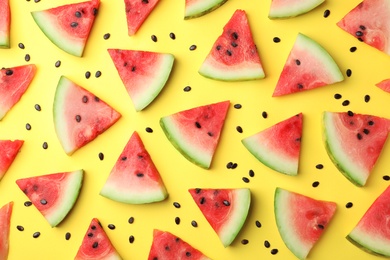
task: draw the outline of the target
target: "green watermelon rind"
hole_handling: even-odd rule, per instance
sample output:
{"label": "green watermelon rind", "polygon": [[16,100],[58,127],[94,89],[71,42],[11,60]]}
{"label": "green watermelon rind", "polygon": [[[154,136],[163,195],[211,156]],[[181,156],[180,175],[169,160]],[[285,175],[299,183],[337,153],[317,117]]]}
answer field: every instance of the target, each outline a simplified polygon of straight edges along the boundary
{"label": "green watermelon rind", "polygon": [[293,1],[293,3],[289,5],[287,3],[284,7],[280,8],[272,8],[272,3],[271,6],[268,16],[269,19],[282,19],[294,17],[304,14],[314,9],[322,4],[326,0],[311,0],[309,1],[304,1],[296,2],[298,1]]}
{"label": "green watermelon rind", "polygon": [[100,192],[100,195],[107,198],[118,202],[130,204],[143,204],[157,202],[165,200],[167,198],[168,194],[164,188],[160,190],[150,191],[141,194],[139,193],[129,191],[126,193],[124,193],[116,188],[115,185],[106,185],[105,184]]}
{"label": "green watermelon rind", "polygon": [[194,3],[190,6],[186,6],[185,9],[184,19],[186,20],[196,18],[207,14],[215,10],[227,2],[229,0],[210,0],[208,1],[200,0],[199,3]]}
{"label": "green watermelon rind", "polygon": [[357,186],[360,187],[365,186],[367,173],[362,172],[362,168],[358,166],[354,160],[348,157],[348,154],[343,152],[342,146],[343,140],[340,140],[337,130],[333,127],[332,118],[333,113],[326,110],[323,114],[323,121],[322,125],[323,131],[323,139],[325,144],[325,148],[327,152],[329,157],[339,171],[350,181]]}
{"label": "green watermelon rind", "polygon": [[373,255],[379,256],[390,257],[390,249],[389,245],[385,243],[385,244],[380,240],[375,240],[367,236],[370,235],[365,232],[360,232],[357,230],[353,230],[351,233],[346,236],[346,239],[354,245],[361,249],[362,250]]}

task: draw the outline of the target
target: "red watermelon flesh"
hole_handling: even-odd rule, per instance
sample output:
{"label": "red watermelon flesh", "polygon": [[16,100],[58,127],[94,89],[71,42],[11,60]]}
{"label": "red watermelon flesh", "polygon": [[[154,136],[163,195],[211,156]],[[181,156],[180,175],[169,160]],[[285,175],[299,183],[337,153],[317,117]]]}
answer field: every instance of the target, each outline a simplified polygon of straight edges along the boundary
{"label": "red watermelon flesh", "polygon": [[335,165],[344,176],[353,183],[358,186],[364,186],[378,159],[385,143],[390,129],[390,120],[385,118],[370,115],[356,114],[350,111],[348,112],[324,112],[323,119],[323,135],[327,152],[330,158]]}
{"label": "red watermelon flesh", "polygon": [[10,20],[11,16],[10,9],[9,0],[0,0],[0,48],[9,48],[10,46]]}
{"label": "red watermelon flesh", "polygon": [[81,57],[82,55],[99,8],[100,2],[99,0],[93,0],[89,1],[64,5],[44,10],[31,12],[35,21],[44,34],[58,47],[66,52],[75,56]]}
{"label": "red watermelon flesh", "polygon": [[234,240],[238,234],[245,222],[249,211],[251,198],[250,195],[250,190],[245,188],[237,189],[215,189],[211,188],[205,189],[195,188],[197,189],[189,189],[189,192],[204,216],[214,230],[225,247],[229,246]]}
{"label": "red watermelon flesh", "polygon": [[305,259],[313,247],[324,233],[336,210],[336,203],[328,201],[317,200],[307,196],[293,192],[280,188],[276,188],[274,199],[274,210],[276,222],[279,232],[284,242],[293,254],[300,259]]}
{"label": "red watermelon flesh", "polygon": [[339,82],[345,79],[334,60],[325,49],[312,39],[303,34],[299,33],[286,61],[281,73],[273,94],[273,97],[309,90]]}
{"label": "red watermelon flesh", "polygon": [[34,77],[37,69],[33,63],[29,65],[25,65],[9,68],[4,68],[0,70],[0,120],[4,117],[9,110],[20,100],[22,96],[26,91]]}
{"label": "red watermelon flesh", "polygon": [[364,0],[355,7],[342,18],[337,24],[339,27],[359,40],[389,55],[390,55],[390,25],[389,21],[390,11],[390,2],[387,0]]}
{"label": "red watermelon flesh", "polygon": [[166,84],[171,72],[174,61],[174,57],[172,54],[133,50],[108,49],[108,52],[129,95],[137,112],[140,111],[147,107],[159,94]]}
{"label": "red watermelon flesh", "polygon": [[256,46],[254,42],[251,30],[245,10],[236,10],[233,15],[223,29],[223,33],[218,37],[209,53],[202,64],[199,70],[200,74],[206,77],[218,80],[229,81],[235,81],[259,79],[264,78],[265,76],[264,72]]}
{"label": "red watermelon flesh", "polygon": [[251,136],[245,138],[241,141],[247,149],[261,162],[272,169],[276,170],[276,171],[290,175],[297,175],[298,173],[299,160],[301,145],[303,115],[301,113],[284,120],[274,125]]}
{"label": "red watermelon flesh", "polygon": [[13,140],[15,141],[7,140],[0,140],[0,180],[1,180],[15,159],[20,149],[24,142],[23,140]]}
{"label": "red watermelon flesh", "polygon": [[144,145],[138,133],[134,131],[127,144],[119,157],[100,193],[103,196],[116,201],[133,204],[138,204],[155,202],[164,200],[168,195],[160,175]]}
{"label": "red watermelon flesh", "polygon": [[135,34],[147,18],[154,9],[157,4],[158,4],[159,0],[124,0],[125,4],[125,8],[128,30],[128,35],[131,36]]}
{"label": "red watermelon flesh", "polygon": [[121,260],[122,258],[114,247],[112,243],[102,227],[101,224],[97,218],[93,218],[85,235],[77,253],[74,260],[90,260],[94,259],[99,260]]}
{"label": "red watermelon flesh", "polygon": [[154,259],[163,260],[187,260],[185,259],[194,260],[209,260],[209,258],[186,242],[185,241],[169,232],[155,229],[153,232],[153,240],[149,254],[148,260],[156,260]]}
{"label": "red watermelon flesh", "polygon": [[390,257],[390,225],[389,221],[390,217],[390,186],[388,186],[376,200],[372,204],[353,229],[346,238],[355,245],[363,250],[373,254],[386,257]]}
{"label": "red watermelon flesh", "polygon": [[3,260],[7,260],[9,251],[9,244],[10,224],[13,207],[14,202],[9,202],[0,208],[0,259]]}
{"label": "red watermelon flesh", "polygon": [[55,129],[60,142],[63,147],[65,152],[70,155],[93,140],[117,122],[121,116],[121,114],[95,95],[63,76],[62,76],[58,83],[53,106],[53,112]]}
{"label": "red watermelon flesh", "polygon": [[187,159],[197,165],[203,168],[208,169],[210,165],[218,144],[227,113],[231,101],[223,101],[217,103],[201,106],[178,112],[160,119],[160,124],[164,132],[175,148]]}
{"label": "red watermelon flesh", "polygon": [[56,173],[30,177],[20,179],[16,180],[16,183],[42,215],[43,215],[52,227],[55,227],[63,221],[75,204],[79,195],[82,186],[83,178],[83,170],[75,170],[77,171]]}
{"label": "red watermelon flesh", "polygon": [[375,85],[379,88],[386,92],[390,93],[390,79],[386,79],[384,80],[383,80],[380,82],[376,84]]}

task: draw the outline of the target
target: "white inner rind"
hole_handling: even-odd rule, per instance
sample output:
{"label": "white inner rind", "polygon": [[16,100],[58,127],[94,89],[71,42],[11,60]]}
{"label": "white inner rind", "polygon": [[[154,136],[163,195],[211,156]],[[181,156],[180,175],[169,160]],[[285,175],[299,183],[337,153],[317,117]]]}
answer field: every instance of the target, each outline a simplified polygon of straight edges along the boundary
{"label": "white inner rind", "polygon": [[390,248],[388,242],[389,242],[388,238],[384,239],[382,237],[378,236],[374,236],[363,230],[358,226],[356,226],[347,237],[348,240],[362,248],[370,251],[373,253],[388,257],[390,257]]}
{"label": "white inner rind", "polygon": [[210,0],[206,1],[192,1],[191,4],[185,6],[185,19],[187,19],[200,16],[217,8],[226,2],[228,0]]}
{"label": "white inner rind", "polygon": [[326,0],[318,0],[302,1],[303,0],[276,1],[276,0],[271,2],[271,6],[270,8],[268,17],[271,18],[286,18],[300,15],[306,13],[315,8],[324,2]]}

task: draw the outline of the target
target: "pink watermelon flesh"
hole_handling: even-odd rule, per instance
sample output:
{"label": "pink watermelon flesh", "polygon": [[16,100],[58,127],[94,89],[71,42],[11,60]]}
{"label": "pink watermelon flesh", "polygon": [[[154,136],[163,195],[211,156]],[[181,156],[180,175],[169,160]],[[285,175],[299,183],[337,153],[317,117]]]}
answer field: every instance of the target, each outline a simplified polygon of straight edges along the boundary
{"label": "pink watermelon flesh", "polygon": [[191,19],[199,17],[207,14],[215,10],[228,1],[226,0],[185,0],[185,12],[184,19]]}
{"label": "pink watermelon flesh", "polygon": [[210,168],[211,163],[217,147],[225,120],[230,103],[230,100],[202,106],[178,112],[160,119],[160,124],[167,137],[176,149],[186,158],[193,163],[201,167],[206,169]]}
{"label": "pink watermelon flesh", "polygon": [[243,226],[246,220],[250,206],[251,199],[250,190],[245,188],[237,189],[201,189],[198,188],[194,189],[189,189],[189,192],[204,216],[214,230],[225,247],[229,246],[234,240]]}
{"label": "pink watermelon flesh", "polygon": [[300,259],[305,259],[313,247],[317,242],[325,231],[335,212],[337,205],[333,202],[317,200],[303,195],[280,188],[276,188],[274,199],[274,210],[276,222],[279,232],[285,244],[294,255]]}
{"label": "pink watermelon flesh", "polygon": [[7,140],[0,140],[0,180],[1,180],[15,159],[20,149],[24,142],[23,140],[13,140],[15,141]]}
{"label": "pink watermelon flesh", "polygon": [[335,165],[344,176],[353,183],[358,186],[364,186],[376,163],[379,157],[388,135],[390,127],[390,120],[370,115],[356,114],[350,112],[324,112],[323,119],[323,135],[327,152],[330,158]]}
{"label": "pink watermelon flesh", "polygon": [[278,19],[289,18],[301,15],[306,13],[312,10],[322,4],[326,0],[272,0],[268,16],[271,19]]}
{"label": "pink watermelon flesh", "polygon": [[38,210],[42,214],[52,227],[55,227],[63,221],[75,204],[79,195],[83,180],[83,170],[75,170],[77,171],[56,173],[30,177],[20,179],[16,180],[16,183]]}
{"label": "pink watermelon flesh", "polygon": [[113,49],[109,49],[108,51],[111,57],[121,79],[132,101],[136,111],[140,111],[147,107],[159,94],[166,84],[171,72],[173,66],[174,58],[173,54],[142,51]]}
{"label": "pink watermelon flesh", "polygon": [[380,82],[376,84],[376,86],[386,92],[390,93],[390,79],[387,79],[383,80]]}
{"label": "pink watermelon flesh", "polygon": [[89,1],[64,5],[44,10],[31,12],[35,21],[44,34],[58,47],[64,51],[75,56],[81,57],[82,56],[91,30],[101,2],[98,0]]}
{"label": "pink watermelon flesh", "polygon": [[148,260],[156,260],[154,259],[163,260],[173,260],[171,259],[180,260],[188,260],[186,259],[195,260],[209,260],[209,258],[186,242],[169,232],[155,229],[153,232],[153,240],[149,254]]}
{"label": "pink watermelon flesh", "polygon": [[10,20],[11,16],[10,9],[9,0],[0,0],[0,48],[10,48]]}
{"label": "pink watermelon flesh", "polygon": [[299,33],[286,61],[281,73],[273,94],[273,97],[275,97],[289,94],[313,89],[342,81],[344,78],[338,66],[333,59],[325,49],[312,39],[300,33]]}
{"label": "pink watermelon flesh", "polygon": [[13,207],[14,202],[9,202],[0,208],[0,259],[5,260],[9,259],[8,258],[9,250],[9,242],[10,228],[10,224]]}
{"label": "pink watermelon flesh", "polygon": [[37,69],[33,63],[29,65],[25,65],[9,68],[4,68],[0,70],[0,120],[4,117],[9,110],[20,100],[22,96],[26,91],[34,77]]}
{"label": "pink watermelon flesh", "polygon": [[389,224],[390,214],[390,186],[388,186],[384,192],[376,199],[363,216],[358,223],[348,235],[346,238],[355,245],[363,250],[375,255],[390,257],[390,228]]}
{"label": "pink watermelon flesh", "polygon": [[390,55],[390,24],[387,19],[390,15],[390,2],[387,0],[364,0],[355,7],[342,18],[337,24],[339,27],[359,40],[389,55]]}
{"label": "pink watermelon flesh", "polygon": [[56,132],[60,142],[63,147],[65,152],[69,155],[93,140],[117,122],[122,115],[116,111],[102,100],[90,92],[63,76],[62,76],[58,83],[53,106],[54,123]]}
{"label": "pink watermelon flesh", "polygon": [[244,10],[236,10],[226,25],[224,26],[222,35],[218,37],[209,53],[202,64],[199,70],[200,74],[206,77],[218,80],[229,81],[237,81],[259,79],[264,78],[265,76],[258,52],[255,44],[253,38],[246,14]]}
{"label": "pink watermelon flesh", "polygon": [[280,122],[264,130],[242,140],[242,142],[247,149],[261,162],[272,169],[289,175],[298,175],[298,169],[301,144],[303,115],[301,113]]}
{"label": "pink watermelon flesh", "polygon": [[131,36],[135,34],[147,18],[154,9],[157,4],[158,4],[159,0],[124,0],[127,23],[128,29],[128,35]]}
{"label": "pink watermelon flesh", "polygon": [[109,238],[102,227],[101,224],[97,218],[93,218],[85,235],[77,253],[75,257],[75,260],[107,259],[108,260],[120,260],[122,259],[114,247]]}
{"label": "pink watermelon flesh", "polygon": [[138,133],[134,132],[128,142],[115,164],[109,176],[100,193],[103,196],[116,201],[133,204],[139,204],[155,202],[164,200],[168,195],[160,175],[144,145]]}

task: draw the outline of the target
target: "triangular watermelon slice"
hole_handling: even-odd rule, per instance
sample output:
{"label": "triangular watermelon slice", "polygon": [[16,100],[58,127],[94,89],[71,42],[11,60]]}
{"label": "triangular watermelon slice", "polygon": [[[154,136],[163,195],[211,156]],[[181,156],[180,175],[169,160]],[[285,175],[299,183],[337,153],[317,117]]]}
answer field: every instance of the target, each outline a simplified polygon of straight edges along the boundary
{"label": "triangular watermelon slice", "polygon": [[246,14],[244,10],[236,10],[233,15],[224,27],[222,35],[219,36],[215,42],[210,52],[205,59],[199,70],[200,74],[206,77],[218,80],[229,81],[238,81],[260,79],[265,77],[264,71],[261,62],[256,46],[254,42],[250,26]]}
{"label": "triangular watermelon slice", "polygon": [[24,178],[16,180],[16,183],[20,188],[49,223],[53,228],[63,221],[75,204],[79,195],[83,181],[83,170],[75,170],[77,171],[56,173]]}
{"label": "triangular watermelon slice", "polygon": [[123,260],[115,248],[104,230],[101,224],[97,218],[93,218],[89,226],[88,230],[87,230],[77,253],[74,259],[77,260],[106,259],[109,260]]}
{"label": "triangular watermelon slice", "polygon": [[265,165],[276,171],[289,175],[297,175],[298,173],[299,159],[301,147],[303,117],[302,112],[296,115],[282,121],[251,136],[247,137],[242,140],[243,145],[261,162]]}
{"label": "triangular watermelon slice", "polygon": [[135,35],[135,34],[147,18],[154,9],[157,4],[158,4],[159,0],[146,0],[148,1],[142,0],[144,1],[136,0],[124,0],[127,23],[128,29],[128,35],[130,36]]}
{"label": "triangular watermelon slice", "polygon": [[184,19],[190,19],[199,17],[207,14],[215,10],[228,1],[226,0],[211,0],[213,1],[207,0],[185,0],[185,12]]}
{"label": "triangular watermelon slice", "polygon": [[197,188],[195,189],[189,189],[189,192],[204,216],[214,230],[225,247],[229,246],[234,240],[243,226],[246,220],[250,206],[251,200],[251,195],[250,190],[246,188],[228,189],[216,189],[212,188],[204,189]]}
{"label": "triangular watermelon slice", "polygon": [[289,54],[286,62],[281,73],[273,94],[273,97],[280,96],[312,89],[336,83],[345,80],[338,66],[334,60],[325,49],[312,39],[300,33],[299,33],[293,46]]}
{"label": "triangular watermelon slice", "polygon": [[144,145],[138,133],[134,132],[120,155],[100,193],[103,196],[116,201],[132,204],[139,204],[155,202],[164,200],[168,195],[160,175]]}
{"label": "triangular watermelon slice", "polygon": [[12,201],[0,207],[0,259],[5,260],[8,258],[9,248],[9,242],[10,226],[10,222],[14,203]]}
{"label": "triangular watermelon slice", "polygon": [[173,54],[131,50],[109,49],[108,51],[121,79],[132,101],[136,111],[140,111],[147,107],[159,94],[165,85],[170,75],[174,62],[174,58]]}
{"label": "triangular watermelon slice", "polygon": [[293,17],[301,15],[306,13],[314,9],[326,1],[324,0],[272,0],[268,16],[271,19],[280,19]]}
{"label": "triangular watermelon slice", "polygon": [[280,188],[276,188],[274,198],[274,210],[277,227],[283,241],[290,251],[299,259],[305,259],[313,247],[317,242],[325,231],[335,212],[337,207],[336,203],[328,201],[317,200],[303,195]]}
{"label": "triangular watermelon slice", "polygon": [[18,154],[19,151],[24,142],[23,140],[13,140],[15,141],[7,140],[0,140],[0,180],[1,180],[11,165]]}
{"label": "triangular watermelon slice", "polygon": [[364,0],[346,14],[337,24],[340,28],[356,38],[360,41],[365,43],[389,55],[390,55],[390,25],[387,18],[390,16],[390,2],[387,0]]}
{"label": "triangular watermelon slice", "polygon": [[230,100],[201,106],[178,112],[160,119],[160,124],[164,132],[169,140],[178,151],[186,158],[193,163],[201,167],[206,169],[210,168],[211,163],[218,144],[230,103]]}
{"label": "triangular watermelon slice", "polygon": [[388,186],[377,198],[372,204],[346,238],[352,243],[363,250],[372,254],[386,257],[390,257],[390,231],[389,227],[390,211],[390,186]]}
{"label": "triangular watermelon slice", "polygon": [[55,129],[60,142],[65,152],[69,155],[93,140],[99,135],[106,131],[110,127],[117,122],[121,116],[121,114],[95,95],[63,76],[62,76],[58,83],[55,95],[53,107],[53,112]]}
{"label": "triangular watermelon slice", "polygon": [[80,57],[82,56],[86,44],[100,5],[100,0],[90,0],[90,1],[68,4],[44,10],[36,11],[32,12],[33,19],[45,35],[58,47],[69,54]]}
{"label": "triangular watermelon slice", "polygon": [[34,64],[30,64],[9,68],[4,68],[0,70],[0,120],[4,117],[9,110],[19,101],[22,96],[26,91],[34,77],[37,69]]}
{"label": "triangular watermelon slice", "polygon": [[376,163],[379,157],[388,135],[390,127],[390,120],[376,116],[359,114],[355,114],[350,111],[348,112],[324,112],[323,117],[323,134],[326,150],[331,160],[343,175],[354,184],[358,186],[364,186]]}
{"label": "triangular watermelon slice", "polygon": [[390,93],[390,79],[385,79],[381,81],[374,85],[386,92]]}
{"label": "triangular watermelon slice", "polygon": [[156,260],[154,259],[163,260],[185,260],[189,259],[198,260],[208,260],[210,259],[201,252],[193,247],[185,241],[169,232],[160,230],[154,229],[153,234],[153,239],[148,258],[148,260]]}
{"label": "triangular watermelon slice", "polygon": [[9,0],[0,0],[0,48],[10,48],[10,24],[11,14],[10,9]]}

